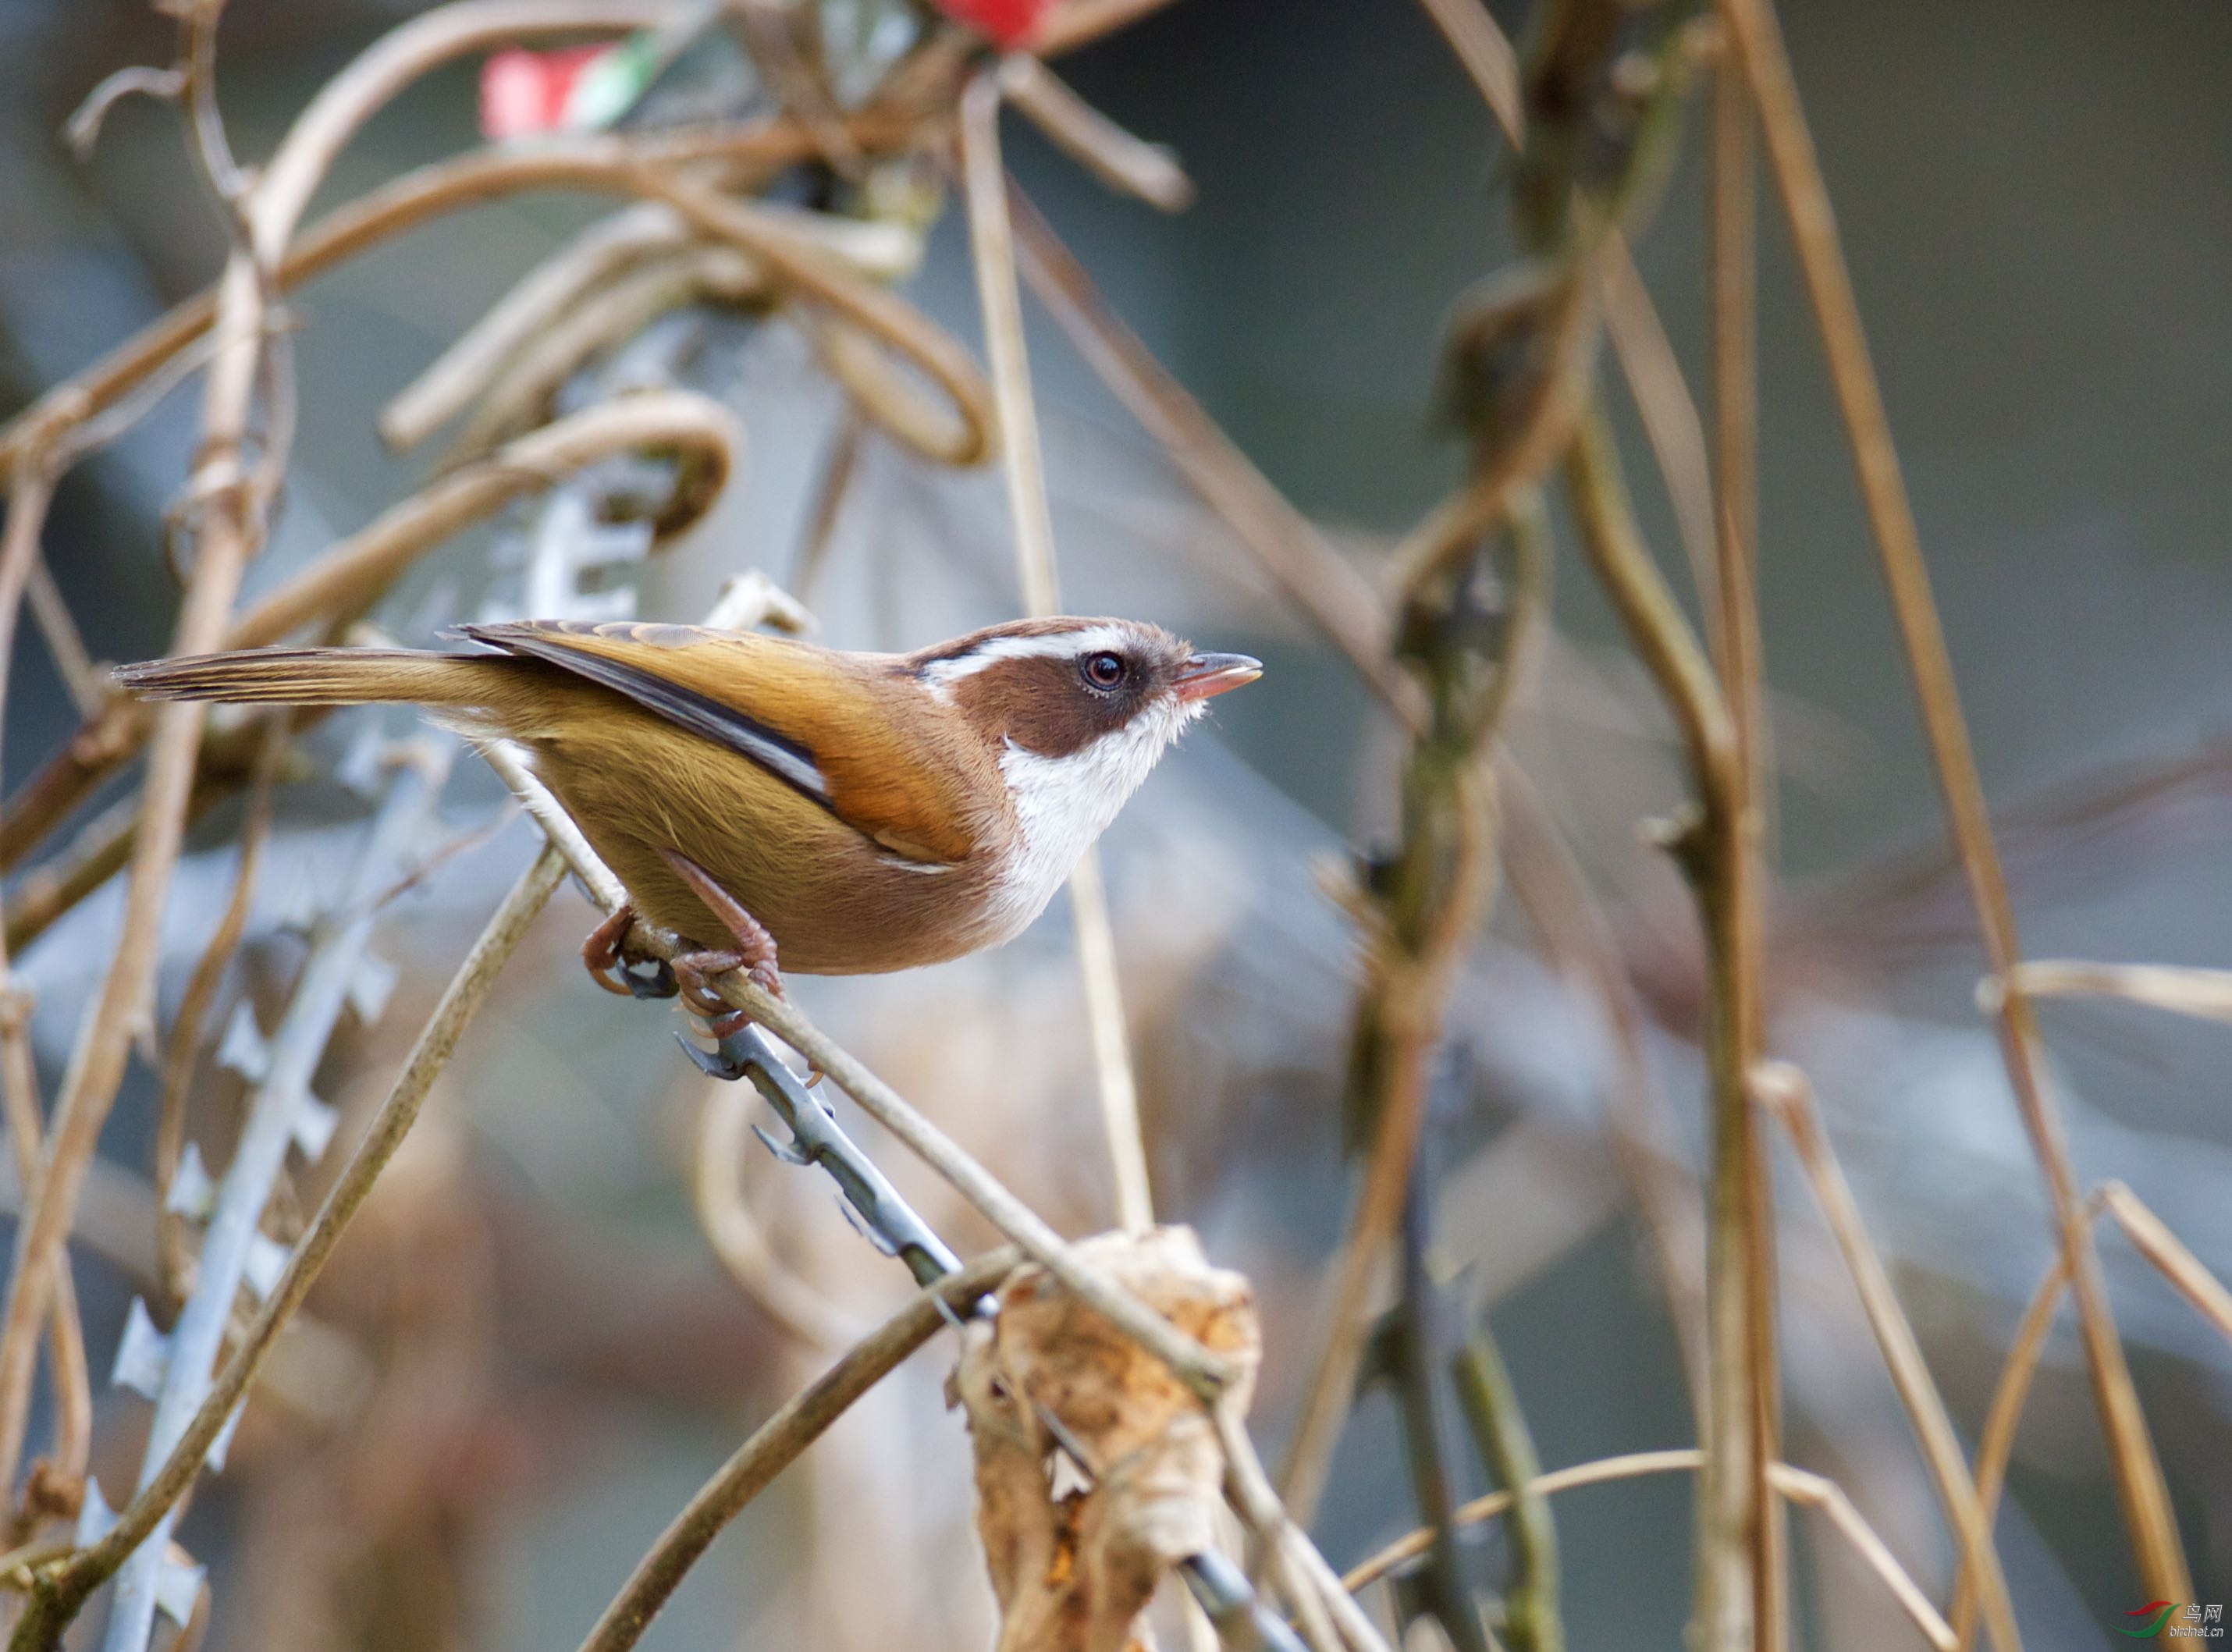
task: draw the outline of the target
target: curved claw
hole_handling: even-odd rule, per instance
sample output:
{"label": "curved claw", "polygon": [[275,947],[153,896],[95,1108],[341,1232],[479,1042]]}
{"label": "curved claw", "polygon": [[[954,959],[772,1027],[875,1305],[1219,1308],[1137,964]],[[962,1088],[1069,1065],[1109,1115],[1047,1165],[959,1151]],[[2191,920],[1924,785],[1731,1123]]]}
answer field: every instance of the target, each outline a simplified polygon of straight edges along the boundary
{"label": "curved claw", "polygon": [[[639,1000],[674,997],[679,989],[672,969],[662,959],[631,960],[624,947],[636,916],[631,904],[622,903],[600,922],[581,944],[581,958],[589,975],[600,988],[613,994]],[[648,973],[639,973],[638,963],[649,965]]]}
{"label": "curved claw", "polygon": [[691,1060],[705,1075],[721,1080],[732,1082],[744,1077],[749,1069],[749,1064],[730,1054],[724,1046],[708,1052],[697,1045],[685,1033],[678,1029],[673,1035]]}
{"label": "curved claw", "polygon": [[637,1001],[672,999],[679,994],[680,987],[673,969],[665,960],[653,958],[642,961],[648,968],[639,972],[635,964],[623,961],[617,968],[617,975],[625,986],[620,989]]}

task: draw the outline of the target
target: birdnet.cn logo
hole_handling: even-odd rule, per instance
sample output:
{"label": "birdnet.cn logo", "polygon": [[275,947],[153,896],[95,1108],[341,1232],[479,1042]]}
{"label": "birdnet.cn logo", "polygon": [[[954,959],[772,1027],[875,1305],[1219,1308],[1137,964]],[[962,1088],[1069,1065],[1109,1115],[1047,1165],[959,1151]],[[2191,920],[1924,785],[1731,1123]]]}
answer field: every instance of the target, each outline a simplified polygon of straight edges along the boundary
{"label": "birdnet.cn logo", "polygon": [[2136,1638],[2222,1638],[2225,1633],[2222,1623],[2223,1608],[2221,1603],[2177,1603],[2158,1600],[2126,1611],[2124,1616],[2135,1621],[2131,1626],[2118,1625],[2121,1634]]}

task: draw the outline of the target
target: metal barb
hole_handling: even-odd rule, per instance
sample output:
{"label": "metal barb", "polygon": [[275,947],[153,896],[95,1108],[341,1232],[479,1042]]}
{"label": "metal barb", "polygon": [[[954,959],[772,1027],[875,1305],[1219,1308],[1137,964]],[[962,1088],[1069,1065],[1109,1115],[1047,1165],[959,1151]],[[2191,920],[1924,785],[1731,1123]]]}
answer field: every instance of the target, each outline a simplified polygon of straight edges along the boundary
{"label": "metal barb", "polygon": [[787,1163],[818,1165],[836,1182],[848,1206],[883,1249],[903,1260],[918,1284],[927,1286],[960,1267],[957,1258],[902,1198],[869,1158],[847,1137],[825,1104],[794,1074],[772,1041],[757,1027],[748,1027],[720,1040],[716,1052],[709,1054],[684,1040],[685,1046],[701,1070],[721,1079],[748,1078],[791,1131],[788,1145],[769,1144]]}
{"label": "metal barb", "polygon": [[[958,1268],[958,1260],[843,1131],[827,1105],[790,1069],[771,1040],[756,1026],[720,1039],[716,1050],[706,1052],[678,1033],[678,1040],[702,1072],[727,1080],[747,1077],[792,1131],[788,1144],[755,1124],[754,1132],[782,1161],[798,1165],[818,1164],[837,1182],[850,1215],[879,1250],[903,1259],[918,1283],[926,1286]],[[1230,1647],[1260,1647],[1267,1652],[1307,1652],[1294,1629],[1256,1592],[1245,1575],[1228,1557],[1212,1549],[1185,1558],[1178,1567],[1189,1590]],[[1097,1477],[1087,1448],[1049,1408],[1041,1404],[1036,1414],[1057,1445],[1088,1478]],[[970,1304],[968,1318],[990,1317],[997,1305],[989,1294]],[[957,1331],[964,1317],[940,1300],[938,1306]]]}

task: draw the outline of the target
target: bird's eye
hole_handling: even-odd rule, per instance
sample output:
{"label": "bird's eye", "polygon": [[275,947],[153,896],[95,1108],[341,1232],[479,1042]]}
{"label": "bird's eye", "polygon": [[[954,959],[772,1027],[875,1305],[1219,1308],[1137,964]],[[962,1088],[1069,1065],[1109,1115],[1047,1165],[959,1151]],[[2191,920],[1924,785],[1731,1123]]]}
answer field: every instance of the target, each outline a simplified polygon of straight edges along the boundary
{"label": "bird's eye", "polygon": [[1087,656],[1081,663],[1082,673],[1089,684],[1100,690],[1113,690],[1122,683],[1126,675],[1126,665],[1121,655],[1110,651],[1101,651]]}

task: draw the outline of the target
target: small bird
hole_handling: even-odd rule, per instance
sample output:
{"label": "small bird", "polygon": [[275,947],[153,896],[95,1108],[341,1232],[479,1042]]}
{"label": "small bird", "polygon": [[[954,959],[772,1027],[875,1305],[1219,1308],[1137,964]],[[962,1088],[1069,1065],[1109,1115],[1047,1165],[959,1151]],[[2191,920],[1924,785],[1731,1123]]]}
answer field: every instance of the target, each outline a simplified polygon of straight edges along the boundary
{"label": "small bird", "polygon": [[886,972],[950,959],[1011,939],[1033,920],[1207,699],[1257,678],[1261,664],[1237,653],[1200,653],[1156,625],[1120,619],[1054,618],[998,625],[909,655],[841,651],[769,636],[668,624],[537,621],[458,627],[458,634],[494,651],[467,653],[375,649],[277,648],[158,660],[118,668],[117,679],[142,698],[314,704],[412,702],[475,742],[510,742],[626,888],[628,899],[583,945],[591,975],[613,992],[645,991],[620,950],[637,916],[691,943],[674,969],[720,1033],[737,1026],[704,987],[710,976],[740,966],[779,992],[778,967],[825,975]]}

